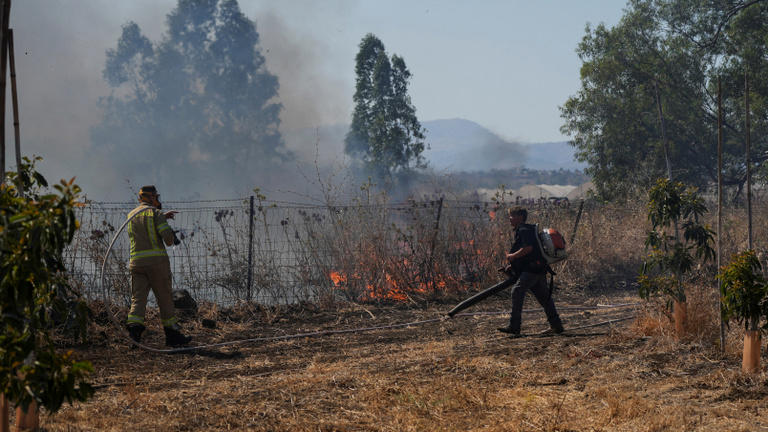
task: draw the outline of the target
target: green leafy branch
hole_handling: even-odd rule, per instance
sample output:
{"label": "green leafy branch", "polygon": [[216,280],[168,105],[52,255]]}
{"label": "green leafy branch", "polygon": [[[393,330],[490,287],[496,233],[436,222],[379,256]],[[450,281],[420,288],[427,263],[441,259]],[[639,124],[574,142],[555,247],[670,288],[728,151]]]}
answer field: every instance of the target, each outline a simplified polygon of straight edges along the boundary
{"label": "green leafy branch", "polygon": [[[734,320],[745,326],[745,330],[757,330],[761,317],[768,317],[768,284],[762,274],[760,262],[753,250],[749,250],[733,256],[729,264],[722,267],[717,277],[721,282],[723,311],[725,320]],[[763,328],[768,330],[768,323]]]}
{"label": "green leafy branch", "polygon": [[[26,159],[21,174],[10,174],[0,186],[0,290],[0,390],[12,403],[27,408],[33,400],[53,413],[65,402],[83,401],[93,394],[93,389],[85,380],[92,369],[89,363],[75,361],[69,353],[59,353],[53,340],[52,330],[55,326],[54,316],[77,315],[75,320],[81,324],[81,335],[85,332],[84,327],[86,308],[81,300],[74,308],[67,307],[78,297],[67,281],[62,252],[71,241],[79,225],[73,210],[79,206],[78,197],[81,191],[73,179],[54,185],[55,193],[48,193],[48,183],[34,167],[39,158]],[[22,178],[26,196],[15,188],[17,175]]]}
{"label": "green leafy branch", "polygon": [[707,211],[706,205],[695,188],[687,187],[682,183],[662,178],[649,190],[648,218],[653,228],[648,232],[645,242],[645,247],[649,252],[642,268],[638,281],[640,285],[639,294],[644,298],[659,294],[667,295],[678,301],[685,301],[685,290],[682,282],[683,276],[691,271],[697,264],[697,260],[706,262],[714,258],[715,253],[712,247],[715,232],[698,221]]}

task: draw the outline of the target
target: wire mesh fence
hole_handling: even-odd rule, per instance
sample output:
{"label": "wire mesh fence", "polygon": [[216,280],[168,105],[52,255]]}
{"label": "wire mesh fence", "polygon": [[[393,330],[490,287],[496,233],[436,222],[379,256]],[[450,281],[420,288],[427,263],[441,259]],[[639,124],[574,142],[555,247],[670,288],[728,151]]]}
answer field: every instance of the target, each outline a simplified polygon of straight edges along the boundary
{"label": "wire mesh fence", "polygon": [[[370,198],[343,205],[302,205],[247,198],[232,200],[165,203],[167,208],[180,211],[170,222],[182,244],[168,248],[175,289],[186,289],[194,298],[227,306],[244,300],[264,304],[326,303],[340,300],[417,302],[478,287],[498,279],[496,269],[503,263],[511,232],[503,209],[516,203],[501,199],[490,202],[449,201],[438,197],[395,204]],[[559,228],[570,241],[578,231],[577,247],[571,247],[569,259],[557,270],[565,278],[587,284],[612,272],[623,276],[638,269],[644,254],[642,248],[646,217],[642,205],[610,206],[588,201],[579,217],[579,206],[545,201],[528,203],[531,221]],[[130,301],[127,230],[119,235],[105,265],[103,288],[98,281],[108,245],[136,203],[89,203],[78,210],[81,228],[65,254],[72,281],[88,299],[105,299],[125,305]],[[741,235],[736,229],[744,209],[729,209],[726,219],[732,224],[726,235],[733,239],[726,248],[739,249]],[[765,238],[763,218],[756,221],[755,239]]]}

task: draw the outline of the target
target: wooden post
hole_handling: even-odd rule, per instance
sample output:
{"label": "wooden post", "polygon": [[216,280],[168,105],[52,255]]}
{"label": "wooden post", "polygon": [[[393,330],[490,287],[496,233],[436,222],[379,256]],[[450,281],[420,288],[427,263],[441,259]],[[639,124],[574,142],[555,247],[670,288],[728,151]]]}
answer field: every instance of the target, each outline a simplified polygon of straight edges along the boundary
{"label": "wooden post", "polygon": [[8,44],[6,43],[9,23],[11,0],[0,0],[0,7],[2,7],[2,16],[0,16],[0,183],[4,182],[5,176],[5,166],[6,162],[5,157],[5,108],[6,88],[7,48]]}
{"label": "wooden post", "polygon": [[654,80],[654,87],[657,105],[658,114],[660,123],[661,135],[664,152],[665,159],[668,179],[671,180],[672,179],[671,166],[668,143],[666,137],[665,125],[662,108],[661,99],[660,93],[658,87],[658,82]]}
{"label": "wooden post", "polygon": [[584,200],[583,198],[580,202],[579,207],[570,239],[570,244],[573,245],[576,237],[577,231],[582,214],[583,209],[584,205]]}
{"label": "wooden post", "polygon": [[8,402],[4,394],[0,394],[0,432],[10,432],[9,415],[9,409]]}
{"label": "wooden post", "polygon": [[15,432],[36,431],[39,429],[39,411],[36,403],[32,401],[26,411],[21,407],[17,407],[16,412],[16,425]]}
{"label": "wooden post", "polygon": [[[672,181],[672,176],[669,143],[666,138],[666,134],[665,125],[660,94],[658,86],[658,81],[654,81],[654,87],[656,98],[658,114],[660,123],[661,135],[665,158],[667,173],[667,177],[670,182]],[[675,241],[676,245],[680,243],[680,234],[677,220],[675,220],[673,224]],[[677,277],[677,283],[679,292],[684,294],[684,289],[683,285],[682,274],[678,272]]]}
{"label": "wooden post", "polygon": [[249,232],[248,255],[247,285],[247,295],[248,301],[252,300],[252,265],[253,243],[254,217],[255,217],[254,210],[254,196],[250,196],[249,224]]}
{"label": "wooden post", "polygon": [[428,261],[426,270],[428,282],[426,283],[432,283],[432,291],[437,291],[437,285],[434,264],[434,253],[439,233],[440,223],[444,200],[444,197],[441,196],[438,202],[438,207],[435,221],[433,227],[433,232],[430,244],[430,248]]}
{"label": "wooden post", "polygon": [[13,30],[9,28],[7,41],[8,43],[8,55],[10,70],[12,102],[14,125],[15,147],[15,155],[17,170],[17,186],[20,196],[24,197],[24,186],[21,175],[22,169],[22,159],[20,145],[20,127],[19,118],[18,97],[15,62]]}
{"label": "wooden post", "polygon": [[[722,148],[723,142],[722,119],[722,88],[720,78],[718,78],[718,120],[717,163],[717,198],[718,202],[717,219],[717,228],[716,265],[719,272],[721,266],[722,244],[722,207],[723,203],[722,190]],[[725,353],[725,331],[724,310],[722,302],[722,283],[718,281],[718,303],[720,306],[720,335],[721,351]]]}
{"label": "wooden post", "polygon": [[751,163],[750,120],[749,91],[749,86],[747,69],[745,67],[745,144],[746,186],[747,203],[748,223],[748,249],[753,250],[753,244],[752,211],[751,178]]}

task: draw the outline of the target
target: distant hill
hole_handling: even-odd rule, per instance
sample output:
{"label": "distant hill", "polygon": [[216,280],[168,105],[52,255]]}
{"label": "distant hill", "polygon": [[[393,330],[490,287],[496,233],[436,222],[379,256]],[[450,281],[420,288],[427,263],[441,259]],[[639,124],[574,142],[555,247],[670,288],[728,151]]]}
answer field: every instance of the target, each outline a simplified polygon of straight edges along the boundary
{"label": "distant hill", "polygon": [[431,148],[425,150],[424,155],[432,168],[438,171],[458,172],[465,171],[486,171],[492,169],[504,169],[524,166],[527,158],[526,148],[520,144],[507,142],[487,129],[474,122],[463,119],[450,119],[428,121],[423,123],[426,132],[426,141]]}
{"label": "distant hill", "polygon": [[[470,120],[456,118],[426,121],[421,124],[426,130],[426,141],[430,147],[423,153],[430,167],[439,172],[473,172],[519,168],[523,167],[536,170],[583,169],[585,165],[573,160],[574,148],[565,142],[555,142],[535,144],[523,144],[506,141],[488,129]],[[324,166],[343,159],[343,141],[349,125],[331,125],[315,128],[308,128],[283,132],[287,147],[292,150],[303,160],[310,161],[317,159],[318,163]]]}
{"label": "distant hill", "polygon": [[526,144],[528,158],[525,165],[528,168],[542,170],[562,169],[575,170],[583,170],[587,165],[574,159],[574,147],[564,141],[562,142],[555,142]]}

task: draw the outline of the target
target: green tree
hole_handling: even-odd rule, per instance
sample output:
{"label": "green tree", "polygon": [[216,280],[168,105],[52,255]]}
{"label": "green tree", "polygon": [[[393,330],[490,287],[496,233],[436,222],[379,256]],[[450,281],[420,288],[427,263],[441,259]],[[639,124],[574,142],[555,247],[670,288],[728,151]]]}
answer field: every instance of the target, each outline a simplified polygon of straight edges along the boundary
{"label": "green tree", "polygon": [[351,127],[345,139],[345,152],[362,161],[368,172],[384,178],[427,166],[421,152],[425,150],[424,130],[417,118],[415,109],[408,94],[408,86],[411,74],[402,58],[396,55],[388,58],[383,44],[374,34],[367,34],[360,43],[360,48],[356,58],[356,89],[353,99],[355,104]]}
{"label": "green tree", "polygon": [[753,250],[750,250],[734,255],[729,263],[721,268],[718,277],[722,284],[721,300],[723,305],[724,319],[729,320],[735,320],[745,326],[745,330],[750,331],[759,330],[758,326],[761,319],[768,311],[768,284],[762,274],[760,262]]}
{"label": "green tree", "polygon": [[116,48],[108,50],[103,76],[114,91],[100,101],[104,114],[102,122],[91,130],[91,138],[96,148],[109,154],[111,160],[117,161],[123,175],[141,174],[157,179],[176,178],[182,169],[197,172],[197,177],[221,183],[226,179],[249,180],[261,170],[292,158],[285,147],[278,129],[281,105],[274,101],[278,94],[278,78],[267,70],[259,45],[259,34],[254,23],[241,12],[236,0],[179,0],[177,6],[167,16],[167,31],[161,41],[153,43],[142,34],[138,25],[132,22],[125,24]]}
{"label": "green tree", "polygon": [[55,345],[52,334],[56,316],[75,318],[84,332],[84,322],[87,309],[82,301],[75,301],[76,307],[71,306],[76,294],[68,284],[62,254],[63,250],[71,241],[79,225],[74,214],[80,189],[72,180],[54,186],[58,194],[47,193],[47,183],[44,177],[34,170],[34,162],[26,158],[21,177],[25,186],[26,198],[20,195],[14,185],[16,173],[11,173],[0,186],[0,306],[0,391],[13,403],[26,409],[32,400],[54,413],[65,402],[84,401],[93,394],[93,388],[85,381],[92,370],[90,363],[75,361],[70,352],[62,353]]}
{"label": "green tree", "polygon": [[699,218],[708,211],[704,202],[698,194],[695,188],[687,187],[682,182],[674,182],[664,178],[657,180],[656,185],[648,191],[648,218],[652,225],[652,230],[648,232],[645,245],[649,252],[639,277],[641,297],[646,298],[659,293],[667,295],[673,299],[682,302],[686,300],[683,277],[693,269],[697,258],[707,261],[714,257],[714,251],[711,246],[714,232],[699,222]]}
{"label": "green tree", "polygon": [[[651,188],[656,178],[667,173],[667,155],[670,162],[672,177],[697,186],[706,186],[716,180],[717,108],[717,79],[723,77],[725,124],[725,184],[739,188],[744,182],[745,167],[743,154],[744,124],[743,95],[744,71],[740,59],[747,53],[759,52],[765,40],[765,26],[759,24],[768,3],[754,2],[712,2],[701,0],[630,0],[621,21],[611,29],[601,24],[593,29],[589,27],[577,50],[582,62],[580,91],[566,101],[560,111],[565,122],[561,130],[572,137],[578,160],[588,163],[587,173],[592,176],[599,194],[605,199],[619,199]],[[765,77],[768,57],[751,53],[752,63],[750,70],[753,82],[759,77]],[[759,164],[768,145],[764,134],[753,133],[754,162]],[[765,87],[762,81],[753,91],[755,114],[762,113]],[[764,116],[754,122],[754,133],[766,127]]]}

